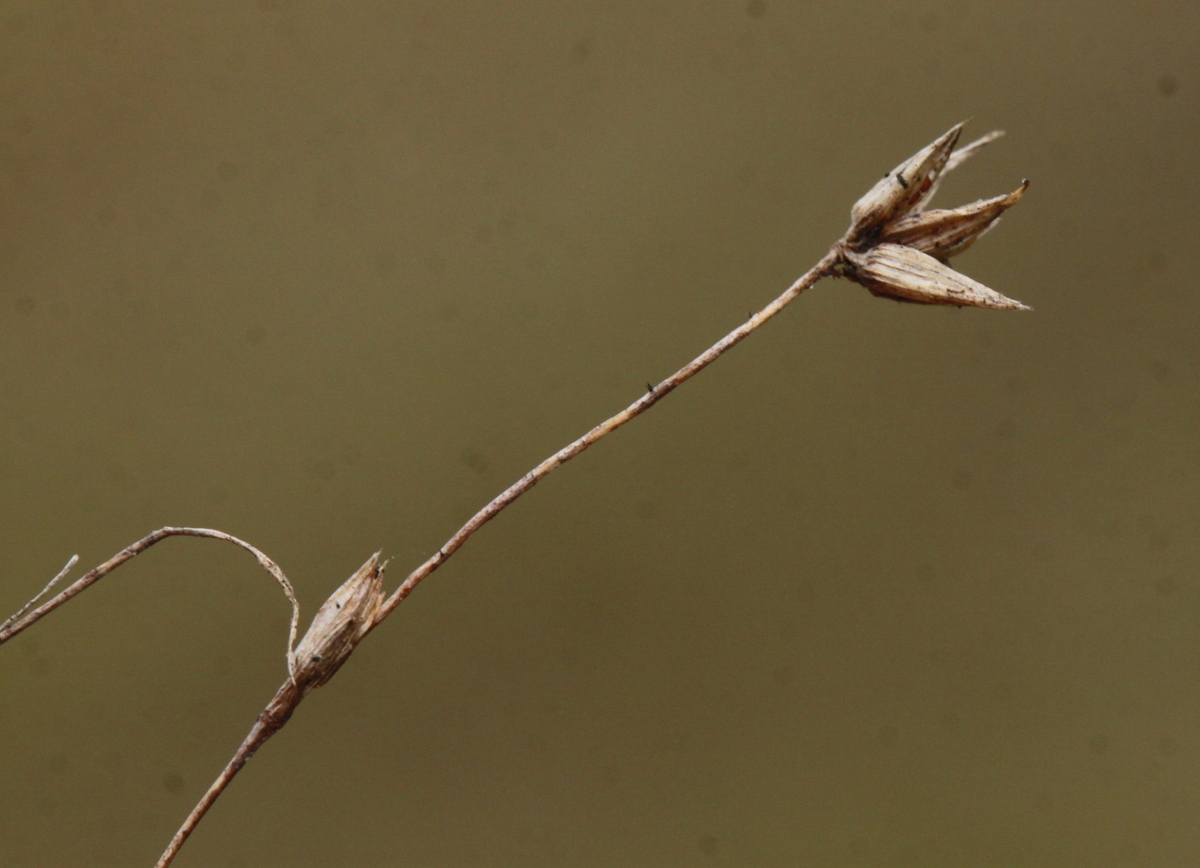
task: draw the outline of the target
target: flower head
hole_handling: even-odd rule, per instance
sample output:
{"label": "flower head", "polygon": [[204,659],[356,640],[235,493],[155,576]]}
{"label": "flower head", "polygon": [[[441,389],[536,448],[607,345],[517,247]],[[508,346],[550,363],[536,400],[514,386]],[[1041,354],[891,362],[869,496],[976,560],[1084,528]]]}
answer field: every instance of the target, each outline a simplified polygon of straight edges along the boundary
{"label": "flower head", "polygon": [[1003,133],[996,131],[960,149],[954,150],[964,124],[958,124],[886,175],[852,207],[852,225],[843,241],[842,275],[867,287],[873,294],[924,303],[1008,309],[1028,309],[1025,305],[1006,297],[948,267],[948,259],[968,248],[994,225],[1003,212],[1018,202],[1028,187],[1028,180],[1010,194],[978,201],[956,209],[924,210],[944,175]]}

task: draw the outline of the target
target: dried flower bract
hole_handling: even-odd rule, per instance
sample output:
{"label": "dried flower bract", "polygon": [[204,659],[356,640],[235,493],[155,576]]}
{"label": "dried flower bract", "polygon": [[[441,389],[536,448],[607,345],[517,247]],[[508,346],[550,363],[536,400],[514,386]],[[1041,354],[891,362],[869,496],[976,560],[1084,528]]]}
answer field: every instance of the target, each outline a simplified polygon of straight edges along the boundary
{"label": "dried flower bract", "polygon": [[924,303],[1004,309],[1027,310],[1027,306],[1004,296],[958,272],[934,258],[913,248],[895,244],[885,243],[874,247],[866,255],[853,255],[857,271],[856,279],[874,294]]}
{"label": "dried flower bract", "polygon": [[956,209],[943,209],[924,211],[898,220],[889,225],[880,235],[880,241],[906,245],[944,261],[968,248],[994,225],[1003,212],[1017,203],[1028,187],[1027,179],[1013,193],[975,202]]}
{"label": "dried flower bract", "polygon": [[304,694],[324,684],[346,660],[358,643],[374,625],[385,598],[382,585],[386,563],[380,563],[378,551],[329,597],[316,613],[308,630],[292,654],[289,663],[293,680]]}
{"label": "dried flower bract", "polygon": [[961,122],[887,174],[852,207],[851,244],[871,236],[874,230],[913,209],[931,189],[947,162],[963,128]]}

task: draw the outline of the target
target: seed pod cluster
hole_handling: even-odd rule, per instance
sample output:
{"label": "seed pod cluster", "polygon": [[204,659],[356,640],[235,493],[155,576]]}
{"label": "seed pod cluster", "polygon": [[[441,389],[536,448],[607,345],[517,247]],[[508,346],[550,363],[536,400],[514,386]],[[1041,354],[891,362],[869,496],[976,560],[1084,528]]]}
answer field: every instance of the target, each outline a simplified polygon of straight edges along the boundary
{"label": "seed pod cluster", "polygon": [[964,125],[960,123],[887,174],[852,208],[852,225],[843,242],[842,274],[868,288],[873,294],[923,303],[1024,310],[1029,308],[949,268],[949,258],[965,250],[989,230],[1006,210],[1017,203],[1028,187],[1028,180],[1010,194],[971,203],[956,209],[924,210],[944,174],[1002,134],[996,131],[958,150],[953,150]]}

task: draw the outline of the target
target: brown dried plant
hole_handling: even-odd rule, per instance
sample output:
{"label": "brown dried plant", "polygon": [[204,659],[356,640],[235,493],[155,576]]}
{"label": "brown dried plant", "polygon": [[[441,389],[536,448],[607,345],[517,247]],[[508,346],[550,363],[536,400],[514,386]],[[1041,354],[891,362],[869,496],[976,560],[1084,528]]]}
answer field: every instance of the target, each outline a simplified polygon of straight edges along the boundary
{"label": "brown dried plant", "polygon": [[1017,310],[1029,308],[950,268],[948,260],[974,243],[1026,192],[1027,180],[1009,194],[947,210],[925,209],[944,175],[1003,133],[995,131],[955,151],[964,124],[958,124],[888,173],[852,207],[852,226],[813,267],[779,296],[678,371],[654,386],[629,406],[544,460],[482,508],[425,562],[412,571],[389,597],[383,590],[384,565],[374,553],[319,609],[306,633],[297,645],[298,606],[291,584],[276,563],[253,546],[222,531],[198,528],[164,527],[139,540],[89,572],[55,596],[38,605],[77,563],[77,556],[28,604],[0,625],[0,644],[12,638],[131,558],[165,538],[178,535],[206,537],[230,542],[252,553],[264,569],[281,585],[293,608],[287,655],[288,676],[260,715],[236,753],[178,830],[156,866],[165,868],[223,790],[259,747],[286,723],[307,693],[329,681],[366,635],[395,610],[414,588],[459,549],[476,531],[553,470],[641,414],[780,312],[787,304],[823,277],[843,277],[862,285],[874,294],[909,302]]}

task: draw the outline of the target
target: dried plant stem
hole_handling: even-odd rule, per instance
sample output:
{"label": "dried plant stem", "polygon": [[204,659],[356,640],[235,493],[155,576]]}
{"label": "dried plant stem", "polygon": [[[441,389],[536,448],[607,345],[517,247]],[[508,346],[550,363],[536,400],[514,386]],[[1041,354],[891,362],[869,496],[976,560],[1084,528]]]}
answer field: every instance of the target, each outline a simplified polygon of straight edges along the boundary
{"label": "dried plant stem", "polygon": [[4,630],[19,620],[57,585],[59,581],[63,579],[78,562],[79,558],[77,554],[72,556],[60,571],[42,590],[11,616],[0,624],[0,631]]}
{"label": "dried plant stem", "polygon": [[628,407],[598,425],[542,462],[481,509],[426,561],[411,573],[383,605],[375,621],[376,625],[392,612],[417,585],[443,563],[486,523],[552,471],[650,408],[680,385],[698,373],[777,314],[796,297],[823,277],[835,274],[835,267],[842,259],[842,247],[840,241],[815,265],[777,298],[692,361],[661,382]]}
{"label": "dried plant stem", "polygon": [[[480,510],[424,563],[411,573],[382,606],[366,632],[378,625],[426,577],[437,569],[480,528],[556,468],[647,410],[680,385],[698,373],[777,314],[791,301],[823,277],[835,274],[835,267],[841,260],[842,250],[840,241],[814,266],[777,298],[691,362],[657,385],[628,407],[595,427],[539,464]],[[290,678],[263,711],[234,756],[188,817],[156,864],[156,868],[167,868],[189,835],[218,797],[257,749],[285,723],[305,694]]]}
{"label": "dried plant stem", "polygon": [[166,868],[211,806],[237,773],[261,746],[287,722],[303,695],[302,691],[290,677],[279,689],[275,696],[260,715],[241,745],[221,773],[185,820],[156,864],[156,868]]}
{"label": "dried plant stem", "polygon": [[962,127],[960,123],[883,177],[852,207],[852,226],[815,265],[772,302],[690,362],[627,407],[540,463],[481,509],[428,559],[407,576],[391,597],[382,598],[383,568],[378,551],[325,602],[297,647],[298,604],[290,582],[276,564],[258,549],[224,532],[209,529],[165,527],[134,543],[37,608],[32,608],[75,566],[76,557],[32,600],[0,626],[0,644],[19,633],[140,552],[168,536],[181,535],[222,539],[248,550],[281,585],[293,607],[287,657],[289,676],[263,711],[236,753],[184,822],[157,863],[157,868],[166,868],[211,806],[257,749],[285,724],[306,694],[333,676],[361,639],[391,613],[421,581],[443,564],[479,529],[556,468],[637,417],[779,313],[792,300],[825,276],[842,276],[864,285],[874,294],[923,303],[1027,310],[1023,305],[965,277],[947,266],[949,257],[967,248],[1023,195],[1028,181],[1011,194],[946,211],[928,211],[925,207],[944,174],[1001,134],[996,131],[954,152]]}
{"label": "dried plant stem", "polygon": [[75,555],[41,593],[15,614],[0,625],[0,645],[10,639],[77,595],[122,564],[169,536],[190,536],[216,539],[232,543],[250,552],[283,588],[292,606],[288,651],[294,646],[298,626],[299,608],[292,585],[278,565],[261,551],[248,543],[222,531],[203,528],[165,527],[157,530],[127,547],[102,564],[92,569],[54,597],[32,611],[28,610],[61,579],[79,559]]}

